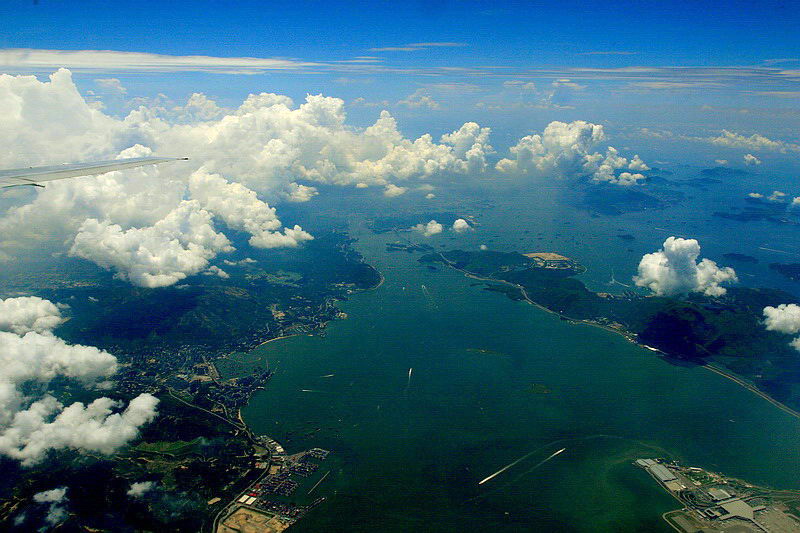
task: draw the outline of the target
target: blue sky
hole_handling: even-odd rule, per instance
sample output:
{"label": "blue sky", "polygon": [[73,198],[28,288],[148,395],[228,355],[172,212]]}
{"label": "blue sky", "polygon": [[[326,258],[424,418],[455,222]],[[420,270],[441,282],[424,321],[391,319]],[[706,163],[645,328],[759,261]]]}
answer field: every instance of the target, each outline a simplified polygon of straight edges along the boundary
{"label": "blue sky", "polygon": [[[791,139],[800,124],[800,41],[797,37],[800,7],[797,2],[469,2],[465,1],[359,2],[87,1],[9,0],[0,5],[0,17],[7,22],[0,38],[0,72],[44,75],[63,65],[71,69],[81,89],[104,99],[109,112],[126,113],[125,99],[163,95],[178,102],[199,91],[231,107],[251,92],[277,92],[301,100],[307,92],[343,97],[355,124],[368,124],[381,108],[390,108],[412,135],[430,129],[443,131],[459,120],[478,120],[511,137],[553,121],[581,118],[624,127],[675,127],[689,134],[724,128]],[[119,78],[127,93],[116,98],[94,80]],[[89,50],[144,53],[148,56],[133,58],[120,53],[92,54]]]}
{"label": "blue sky", "polygon": [[[416,42],[461,42],[469,46],[426,55],[425,63],[478,65],[484,63],[518,66],[541,65],[728,65],[757,64],[766,60],[800,55],[797,36],[798,4],[791,2],[528,2],[469,2],[465,1],[357,2],[148,1],[128,2],[40,0],[36,2],[8,0],[0,12],[13,27],[6,25],[0,43],[4,47],[75,49],[109,49],[183,55],[192,54],[265,57],[295,57],[311,60],[347,59],[376,47],[397,47]],[[418,65],[421,59],[400,51],[388,55],[396,65]],[[637,57],[578,55],[591,52],[634,52]]]}

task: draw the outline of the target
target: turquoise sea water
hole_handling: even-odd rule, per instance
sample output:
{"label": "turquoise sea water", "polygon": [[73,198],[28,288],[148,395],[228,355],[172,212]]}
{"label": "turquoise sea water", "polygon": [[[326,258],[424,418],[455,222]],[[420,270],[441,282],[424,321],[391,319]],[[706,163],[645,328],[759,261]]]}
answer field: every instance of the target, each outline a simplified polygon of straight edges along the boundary
{"label": "turquoise sea water", "polygon": [[[755,482],[786,488],[800,488],[800,422],[740,387],[702,368],[676,367],[610,332],[588,326],[568,324],[552,314],[482,289],[476,282],[450,270],[430,271],[419,265],[415,254],[385,252],[384,247],[395,235],[370,233],[359,216],[352,216],[350,230],[358,249],[386,278],[379,289],[358,294],[340,305],[350,318],[329,324],[324,336],[300,336],[268,343],[248,356],[267,359],[276,373],[267,389],[256,394],[242,414],[254,431],[277,438],[290,452],[317,446],[333,450],[337,458],[325,467],[335,470],[317,490],[329,500],[296,525],[297,531],[455,531],[468,529],[566,531],[670,531],[660,515],[678,504],[630,462],[639,457],[668,456]],[[544,250],[576,255],[591,268],[583,279],[598,290],[605,285],[610,267],[631,274],[641,248],[651,252],[659,231],[640,222],[635,244],[621,243],[612,235],[627,219],[601,220],[571,214],[566,225],[561,208],[543,198],[537,207],[516,215],[497,207],[482,212],[482,226],[469,235],[455,236],[446,233],[427,241],[437,246],[474,247],[492,237],[494,249]],[[528,453],[528,458],[482,485],[477,482]],[[535,469],[536,464],[562,447],[566,451]]]}

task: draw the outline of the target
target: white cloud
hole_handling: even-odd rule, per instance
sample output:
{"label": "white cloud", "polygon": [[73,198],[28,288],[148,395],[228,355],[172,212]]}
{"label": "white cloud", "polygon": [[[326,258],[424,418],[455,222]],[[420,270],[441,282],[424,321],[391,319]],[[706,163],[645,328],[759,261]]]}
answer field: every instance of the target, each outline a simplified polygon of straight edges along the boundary
{"label": "white cloud", "polygon": [[208,268],[206,272],[210,275],[215,275],[223,279],[229,279],[230,275],[226,272],[220,268],[215,265],[213,265]]}
{"label": "white cloud", "polygon": [[497,169],[505,173],[542,174],[554,172],[561,174],[572,173],[581,169],[590,150],[605,138],[603,127],[583,121],[568,123],[553,121],[545,129],[543,133],[523,137],[509,150],[515,159],[503,159],[498,162]]}
{"label": "white cloud", "polygon": [[410,229],[420,232],[423,236],[428,237],[441,233],[443,230],[443,225],[439,223],[434,220],[432,220],[425,224],[420,223]]}
{"label": "white cloud", "polygon": [[625,173],[624,177],[615,175],[617,170],[625,168],[632,170],[648,170],[648,167],[637,154],[630,160],[621,156],[615,148],[607,147],[605,154],[593,152],[594,148],[606,138],[602,126],[578,120],[570,123],[554,121],[549,124],[541,135],[537,134],[524,137],[514,146],[509,149],[514,159],[501,159],[496,166],[496,170],[509,174],[517,174],[541,176],[573,176],[584,172],[590,174],[594,181],[600,182],[604,181],[621,185],[630,185],[645,177],[640,174]]}
{"label": "white cloud", "polygon": [[158,400],[150,394],[141,394],[135,398],[121,412],[122,404],[109,398],[98,398],[87,405],[77,402],[65,407],[50,395],[32,403],[26,410],[17,413],[12,422],[0,436],[0,453],[19,460],[26,466],[34,464],[43,458],[47,451],[68,448],[105,454],[111,454],[138,436],[139,428],[155,417]]}
{"label": "white cloud", "polygon": [[104,268],[117,271],[115,276],[139,286],[152,288],[171,285],[207,268],[210,260],[220,252],[231,252],[233,248],[226,236],[214,230],[211,213],[201,208],[196,200],[181,202],[176,209],[150,227],[123,230],[120,225],[94,219],[86,219],[79,229],[69,254],[89,260]]}
{"label": "white cloud", "polygon": [[[792,303],[790,304],[781,304],[776,307],[768,306],[763,309],[763,313],[765,318],[764,323],[767,330],[776,331],[787,334],[794,335],[800,332],[800,306]],[[791,346],[800,351],[800,336],[789,342]]]}
{"label": "white cloud", "polygon": [[552,87],[557,88],[565,88],[574,90],[579,91],[585,89],[586,85],[582,85],[567,78],[563,78],[553,81],[551,84]]}
{"label": "white cloud", "polygon": [[291,202],[307,202],[319,194],[317,188],[300,184],[293,182],[288,184],[287,190],[285,193],[286,199]]}
{"label": "white cloud", "polygon": [[170,110],[170,114],[178,121],[182,123],[189,123],[199,121],[206,121],[218,119],[231,112],[231,110],[219,107],[215,102],[202,93],[193,93],[189,98],[186,104],[182,106],[175,106]]}
{"label": "white cloud", "polygon": [[788,195],[782,191],[774,190],[768,197],[763,194],[755,192],[748,193],[748,198],[761,199],[765,199],[770,202],[777,203],[786,203],[788,199],[787,197]]}
{"label": "white cloud", "polygon": [[151,481],[143,481],[141,482],[136,482],[132,483],[130,488],[127,492],[127,495],[136,498],[141,498],[145,494],[153,490],[156,486],[155,482]]}
{"label": "white cloud", "polygon": [[148,394],[143,394],[134,399],[122,412],[123,404],[107,398],[100,398],[87,405],[74,403],[66,407],[51,395],[45,392],[48,385],[57,378],[70,379],[86,385],[105,386],[117,370],[117,359],[107,352],[91,346],[69,345],[48,330],[61,322],[60,315],[54,315],[57,306],[46,300],[19,298],[0,301],[4,307],[11,308],[20,319],[8,321],[9,328],[17,332],[0,331],[0,454],[20,461],[26,467],[41,460],[49,450],[68,448],[111,454],[135,437],[140,426],[153,419],[158,399]]}
{"label": "white cloud", "polygon": [[484,244],[481,244],[479,247],[479,248],[481,251],[485,251],[488,250],[488,246]]}
{"label": "white cloud", "polygon": [[318,66],[318,63],[296,61],[284,59],[237,57],[181,56],[135,52],[128,52],[105,50],[73,50],[21,49],[0,49],[0,62],[6,69],[13,68],[38,71],[63,67],[83,71],[182,72],[204,72],[226,74],[257,74],[265,71],[295,69]]}
{"label": "white cloud", "polygon": [[[425,198],[429,200],[432,199],[433,199],[437,196],[433,193],[430,193],[426,194]],[[799,201],[798,203],[800,203]]]}
{"label": "white cloud", "polygon": [[651,168],[640,158],[637,153],[631,160],[628,166],[629,170],[640,171],[647,171]]}
{"label": "white cloud", "polygon": [[776,190],[775,190],[767,199],[772,202],[781,203],[785,201],[786,193]]}
{"label": "white cloud", "polygon": [[791,202],[790,207],[795,208],[800,208],[800,197],[794,197]]}
{"label": "white cloud", "polygon": [[460,218],[455,220],[452,226],[452,230],[458,233],[462,233],[473,229],[466,220]]}
{"label": "white cloud", "polygon": [[726,289],[719,285],[738,281],[735,271],[728,267],[719,268],[713,260],[702,259],[698,264],[697,260],[700,254],[700,246],[697,240],[670,237],[664,242],[663,249],[643,256],[638,267],[638,275],[633,278],[637,286],[646,287],[658,295],[678,295],[690,292],[700,292],[709,296],[718,297],[726,294]]}
{"label": "white cloud", "polygon": [[97,85],[102,89],[107,92],[118,96],[122,96],[127,94],[127,89],[123,86],[118,78],[102,78],[94,80]]}
{"label": "white cloud", "polygon": [[781,304],[776,307],[768,306],[763,309],[763,313],[765,317],[765,325],[767,330],[776,331],[788,334],[795,334],[800,332],[800,307],[796,304]]}
{"label": "white cloud", "polygon": [[800,152],[800,145],[777,140],[773,140],[759,134],[754,134],[749,137],[726,130],[723,130],[719,136],[715,137],[703,138],[708,142],[715,145],[730,148],[773,151],[784,153],[789,152]]}
{"label": "white cloud", "polygon": [[481,128],[476,122],[467,122],[459,129],[448,134],[441,135],[441,143],[453,146],[453,154],[457,159],[453,170],[460,173],[473,175],[482,173],[487,169],[486,155],[493,153],[493,149],[489,142],[491,128]]}
{"label": "white cloud", "polygon": [[723,166],[728,164],[728,160],[724,159],[715,159],[715,163],[718,165]]}
{"label": "white cloud", "polygon": [[34,494],[33,499],[37,503],[48,504],[49,508],[45,520],[49,526],[54,527],[58,525],[66,519],[68,515],[64,505],[68,502],[66,495],[66,486],[53,489]]}
{"label": "white cloud", "polygon": [[635,185],[641,180],[645,179],[645,175],[638,173],[623,172],[608,181],[612,183],[624,186]]}
{"label": "white cloud", "polygon": [[9,331],[21,335],[32,331],[40,333],[51,330],[61,324],[64,320],[58,307],[50,301],[37,297],[18,297],[14,298],[0,299],[0,331]]}
{"label": "white cloud", "polygon": [[403,195],[407,192],[407,188],[394,185],[395,184],[388,183],[385,188],[383,194],[386,197],[391,198]]}
{"label": "white cloud", "polygon": [[751,166],[760,165],[762,162],[759,158],[749,153],[743,156],[744,163],[749,166]]}
{"label": "white cloud", "polygon": [[[28,332],[21,336],[7,332],[0,332],[0,363],[3,367],[0,373],[0,383],[16,385],[32,381],[47,383],[59,376],[76,379],[87,384],[112,376],[117,371],[117,362],[114,356],[102,350],[89,346],[67,344],[61,339],[49,333]],[[7,422],[9,411],[3,408],[0,412],[0,422]],[[4,405],[0,401],[0,407],[9,407]],[[6,395],[7,400],[14,399]]]}
{"label": "white cloud", "polygon": [[397,105],[412,108],[426,108],[432,110],[437,110],[441,108],[441,105],[430,96],[425,89],[417,89],[405,99],[398,101]]}
{"label": "white cloud", "polygon": [[[231,183],[216,174],[210,174],[201,169],[191,175],[189,182],[189,190],[193,199],[197,200],[204,209],[215,214],[225,222],[227,226],[236,229],[246,231],[252,235],[249,241],[250,245],[259,248],[296,247],[302,242],[314,239],[299,226],[284,228],[281,234],[281,223],[276,214],[276,210],[258,198],[256,193],[239,183]],[[226,245],[220,242],[222,249]]]}
{"label": "white cloud", "polygon": [[[54,183],[36,193],[33,202],[8,209],[0,219],[1,257],[12,255],[5,250],[46,240],[66,242],[74,254],[116,271],[120,278],[145,286],[164,286],[206,269],[209,260],[230,247],[223,233],[213,227],[212,220],[224,221],[228,226],[252,233],[251,246],[294,246],[311,237],[298,226],[272,227],[282,223],[270,205],[278,201],[308,201],[319,192],[311,183],[386,187],[390,183],[402,188],[405,181],[485,172],[489,130],[470,122],[436,142],[427,134],[413,140],[402,136],[393,117],[385,110],[371,127],[360,129],[347,125],[343,100],[311,95],[298,107],[288,97],[265,93],[251,95],[236,109],[223,109],[201,94],[193,94],[185,106],[174,106],[159,99],[137,108],[122,120],[91,107],[77,91],[69,71],[61,69],[44,82],[32,76],[0,76],[0,166],[10,167],[115,157],[134,157],[155,154],[190,156],[191,161],[124,171]],[[175,240],[174,228],[184,223],[192,235]]]}

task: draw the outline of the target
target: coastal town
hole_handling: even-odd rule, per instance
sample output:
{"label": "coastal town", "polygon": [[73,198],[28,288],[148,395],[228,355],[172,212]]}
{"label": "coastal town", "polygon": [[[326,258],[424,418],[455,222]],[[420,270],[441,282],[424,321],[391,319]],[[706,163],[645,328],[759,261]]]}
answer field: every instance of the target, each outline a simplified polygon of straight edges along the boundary
{"label": "coastal town", "polygon": [[[286,529],[319,504],[325,500],[325,496],[317,496],[316,490],[329,476],[330,470],[320,474],[318,461],[324,461],[331,454],[327,449],[315,448],[289,456],[279,443],[268,437],[264,436],[256,438],[264,455],[255,464],[255,468],[264,472],[216,514],[212,529],[213,533],[236,533],[245,531],[255,533],[277,533]],[[293,497],[300,487],[313,483],[308,490],[297,498]],[[301,500],[306,500],[301,504],[297,504]]]}

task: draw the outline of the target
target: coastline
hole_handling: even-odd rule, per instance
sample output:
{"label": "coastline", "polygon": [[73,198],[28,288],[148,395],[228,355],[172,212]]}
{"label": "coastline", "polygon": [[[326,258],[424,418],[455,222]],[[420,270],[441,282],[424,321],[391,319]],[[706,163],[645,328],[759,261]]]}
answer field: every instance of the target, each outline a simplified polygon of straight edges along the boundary
{"label": "coastline", "polygon": [[271,342],[302,335],[302,333],[291,333],[293,334],[284,335],[276,337],[266,340],[250,349],[248,352],[256,349],[262,346]]}
{"label": "coastline", "polygon": [[[588,320],[572,318],[547,308],[536,302],[529,297],[523,286],[504,280],[479,276],[455,266],[439,252],[436,253],[452,269],[462,273],[466,277],[473,279],[503,284],[517,288],[527,303],[547,312],[577,324],[583,324],[603,329],[620,335],[630,342],[638,346],[663,355],[670,358],[670,355],[658,349],[641,343],[629,332],[611,327]],[[760,397],[791,416],[800,419],[800,412],[777,400],[745,379],[711,362],[698,365],[710,371],[735,383],[743,388]]]}
{"label": "coastline", "polygon": [[366,291],[370,291],[375,290],[379,288],[384,284],[385,280],[385,278],[381,272],[376,269],[374,269],[378,272],[380,279],[380,281],[374,286],[363,290]]}

